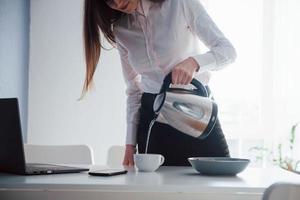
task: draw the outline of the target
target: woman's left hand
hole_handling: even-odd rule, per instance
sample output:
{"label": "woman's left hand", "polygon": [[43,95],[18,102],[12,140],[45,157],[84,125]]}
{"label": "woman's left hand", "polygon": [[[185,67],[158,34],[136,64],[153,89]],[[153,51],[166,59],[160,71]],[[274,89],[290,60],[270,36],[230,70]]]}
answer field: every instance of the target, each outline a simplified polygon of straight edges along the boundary
{"label": "woman's left hand", "polygon": [[188,58],[176,65],[172,71],[172,84],[179,84],[186,85],[190,83],[194,77],[196,71],[198,71],[200,67],[194,58],[190,57]]}

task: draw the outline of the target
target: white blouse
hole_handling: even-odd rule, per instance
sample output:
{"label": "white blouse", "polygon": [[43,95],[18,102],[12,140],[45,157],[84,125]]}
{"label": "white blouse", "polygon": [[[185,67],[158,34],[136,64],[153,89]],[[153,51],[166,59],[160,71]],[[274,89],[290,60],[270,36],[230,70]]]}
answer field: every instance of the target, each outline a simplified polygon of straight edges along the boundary
{"label": "white blouse", "polygon": [[[162,3],[154,3],[147,0],[140,0],[139,6],[135,12],[124,16],[116,22],[114,29],[117,45],[121,59],[123,75],[127,85],[127,129],[126,144],[136,145],[137,125],[138,125],[141,96],[143,92],[152,93],[158,93],[163,82],[164,77],[170,72],[175,65],[189,57],[193,57],[198,63],[201,69],[196,73],[195,78],[207,85],[210,77],[209,70],[219,70],[225,65],[234,61],[236,57],[236,53],[234,48],[227,38],[223,34],[209,16],[201,4],[199,0],[166,0]],[[208,47],[209,51],[201,54],[200,44],[200,40]]]}

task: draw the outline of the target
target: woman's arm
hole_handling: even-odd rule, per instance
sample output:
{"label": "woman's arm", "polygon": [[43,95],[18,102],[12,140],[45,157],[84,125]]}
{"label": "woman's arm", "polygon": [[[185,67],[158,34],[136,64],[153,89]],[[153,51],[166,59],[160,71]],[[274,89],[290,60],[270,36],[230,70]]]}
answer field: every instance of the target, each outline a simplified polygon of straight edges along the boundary
{"label": "woman's arm", "polygon": [[123,76],[127,86],[126,92],[127,96],[127,118],[126,149],[123,162],[123,165],[134,165],[133,156],[136,150],[135,151],[137,132],[137,128],[138,124],[137,124],[139,116],[139,111],[141,99],[141,92],[139,86],[140,79],[140,75],[131,67],[128,61],[128,52],[124,47],[117,43],[117,48],[120,54]]}
{"label": "woman's arm", "polygon": [[188,25],[192,28],[191,29],[199,38],[209,49],[209,51],[203,54],[196,55],[192,57],[198,63],[199,67],[199,73],[209,70],[218,70],[222,68],[226,65],[233,62],[236,58],[236,51],[231,43],[224,35],[219,29],[208,14],[205,9],[202,5],[199,0],[181,0]]}

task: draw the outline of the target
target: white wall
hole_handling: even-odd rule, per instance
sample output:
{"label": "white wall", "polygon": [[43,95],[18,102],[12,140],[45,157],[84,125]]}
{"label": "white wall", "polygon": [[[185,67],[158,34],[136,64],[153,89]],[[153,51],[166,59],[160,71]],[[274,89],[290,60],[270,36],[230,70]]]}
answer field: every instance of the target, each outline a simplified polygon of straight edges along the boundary
{"label": "white wall", "polygon": [[29,35],[29,0],[0,0],[0,98],[18,97],[19,101],[23,133],[23,137],[26,141],[27,119],[28,79]]}
{"label": "white wall", "polygon": [[85,74],[85,66],[83,52],[82,29],[82,10],[83,0],[31,0],[30,53],[29,88],[29,106],[28,143],[47,144],[76,144],[81,143],[88,144],[94,149],[95,157],[95,162],[99,164],[104,164],[106,160],[106,154],[109,146],[116,144],[123,145],[125,140],[125,132],[126,128],[125,119],[125,84],[122,77],[119,56],[116,50],[102,52],[101,59],[95,78],[95,90],[89,94],[83,101],[76,101],[80,96]]}

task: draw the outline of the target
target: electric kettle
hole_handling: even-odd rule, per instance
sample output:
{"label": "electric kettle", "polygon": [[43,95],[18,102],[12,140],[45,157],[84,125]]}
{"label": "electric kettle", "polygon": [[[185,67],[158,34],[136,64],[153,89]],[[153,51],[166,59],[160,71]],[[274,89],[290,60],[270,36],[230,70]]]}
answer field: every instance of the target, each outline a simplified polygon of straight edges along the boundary
{"label": "electric kettle", "polygon": [[170,72],[165,78],[163,84],[159,93],[156,97],[153,105],[153,109],[156,115],[156,121],[167,124],[180,131],[186,134],[196,138],[203,139],[207,137],[210,133],[216,123],[218,110],[217,105],[212,99],[208,97],[208,93],[205,87],[198,80],[194,79],[190,82],[196,89],[170,88],[172,77]]}

